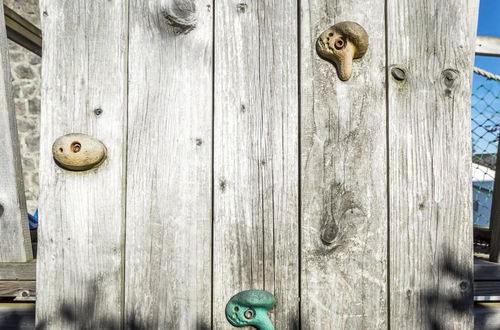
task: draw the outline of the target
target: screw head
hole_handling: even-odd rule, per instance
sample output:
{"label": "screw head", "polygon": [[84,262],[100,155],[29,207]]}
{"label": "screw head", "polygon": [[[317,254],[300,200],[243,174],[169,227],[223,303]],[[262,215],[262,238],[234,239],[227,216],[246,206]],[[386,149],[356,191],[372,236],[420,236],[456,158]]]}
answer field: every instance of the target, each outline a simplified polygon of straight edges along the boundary
{"label": "screw head", "polygon": [[398,67],[395,67],[391,69],[391,74],[395,80],[402,81],[406,79],[406,73],[403,69]]}
{"label": "screw head", "polygon": [[252,309],[248,309],[244,314],[245,318],[249,319],[253,319],[255,317],[255,313]]}
{"label": "screw head", "polygon": [[97,108],[94,110],[94,114],[97,116],[100,116],[102,114],[103,110],[101,108]]}
{"label": "screw head", "polygon": [[81,144],[78,142],[73,142],[71,145],[71,149],[74,153],[78,153],[81,149]]}
{"label": "screw head", "polygon": [[338,50],[342,49],[343,48],[345,44],[344,40],[340,39],[337,39],[334,44],[334,47]]}

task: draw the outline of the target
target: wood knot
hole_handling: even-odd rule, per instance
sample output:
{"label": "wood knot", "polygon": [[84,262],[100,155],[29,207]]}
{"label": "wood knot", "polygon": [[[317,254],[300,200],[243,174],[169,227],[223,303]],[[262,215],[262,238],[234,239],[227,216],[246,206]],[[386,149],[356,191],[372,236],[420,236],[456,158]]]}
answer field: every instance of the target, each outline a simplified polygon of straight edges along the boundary
{"label": "wood knot", "polygon": [[162,11],[163,16],[166,20],[169,25],[174,28],[174,32],[178,34],[181,33],[187,34],[188,33],[195,28],[198,19],[198,15],[196,5],[194,0],[170,0],[167,5]]}
{"label": "wood knot", "polygon": [[451,69],[447,69],[443,71],[442,74],[444,81],[445,86],[449,88],[453,88],[456,84],[458,77],[459,77],[458,72],[457,70]]}
{"label": "wood knot", "polygon": [[321,228],[320,235],[321,241],[326,245],[331,245],[335,240],[339,233],[339,229],[337,224],[333,216],[329,215],[325,215],[323,220],[323,224]]}

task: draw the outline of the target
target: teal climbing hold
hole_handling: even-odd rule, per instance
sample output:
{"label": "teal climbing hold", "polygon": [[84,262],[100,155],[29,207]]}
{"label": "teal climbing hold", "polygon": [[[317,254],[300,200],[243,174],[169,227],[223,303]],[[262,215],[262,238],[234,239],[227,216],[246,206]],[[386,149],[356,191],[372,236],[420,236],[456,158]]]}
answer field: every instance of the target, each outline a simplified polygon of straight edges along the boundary
{"label": "teal climbing hold", "polygon": [[231,298],[226,306],[225,314],[227,319],[232,325],[237,327],[252,326],[260,330],[274,330],[274,327],[269,316],[268,312],[273,309],[276,304],[276,300],[272,294],[266,291],[260,290],[246,290],[235,295]]}

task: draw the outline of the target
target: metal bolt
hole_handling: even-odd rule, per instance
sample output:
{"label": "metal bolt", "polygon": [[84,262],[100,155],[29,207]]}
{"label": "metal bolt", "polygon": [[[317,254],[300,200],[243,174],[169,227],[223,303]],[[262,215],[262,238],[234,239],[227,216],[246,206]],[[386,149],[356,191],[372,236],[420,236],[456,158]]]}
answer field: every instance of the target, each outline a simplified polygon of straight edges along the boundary
{"label": "metal bolt", "polygon": [[250,309],[248,309],[244,314],[245,318],[249,319],[253,319],[255,315],[254,311]]}
{"label": "metal bolt", "polygon": [[74,153],[78,153],[81,149],[81,144],[78,142],[73,142],[71,146],[71,148]]}
{"label": "metal bolt", "polygon": [[100,116],[103,112],[104,111],[100,108],[96,108],[94,111],[94,113],[96,116]]}
{"label": "metal bolt", "polygon": [[4,212],[4,208],[3,205],[0,204],[0,218],[2,216]]}
{"label": "metal bolt", "polygon": [[467,281],[461,281],[459,284],[460,289],[463,291],[467,290],[469,286]]}
{"label": "metal bolt", "polygon": [[391,73],[394,79],[399,80],[397,81],[402,81],[406,79],[406,73],[403,69],[398,67],[395,67],[391,69]]}
{"label": "metal bolt", "polygon": [[341,39],[337,39],[334,44],[335,48],[338,50],[342,49],[344,46],[344,41]]}

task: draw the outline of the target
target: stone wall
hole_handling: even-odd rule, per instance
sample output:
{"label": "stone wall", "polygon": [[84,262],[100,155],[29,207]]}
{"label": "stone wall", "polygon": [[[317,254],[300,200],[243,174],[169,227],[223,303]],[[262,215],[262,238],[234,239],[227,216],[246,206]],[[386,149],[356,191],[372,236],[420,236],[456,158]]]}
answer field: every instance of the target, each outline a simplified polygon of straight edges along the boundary
{"label": "stone wall", "polygon": [[[33,213],[38,207],[39,185],[38,175],[39,159],[40,125],[40,102],[41,80],[41,58],[14,43],[9,40],[9,50],[10,60],[13,82],[13,90],[19,137],[21,148],[24,182],[26,194],[28,212]],[[38,4],[38,0],[4,0],[4,4],[11,8],[37,26],[40,27],[40,22]]]}

